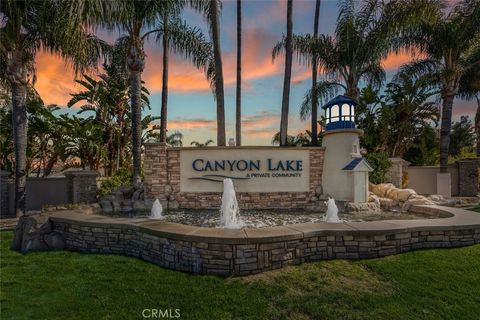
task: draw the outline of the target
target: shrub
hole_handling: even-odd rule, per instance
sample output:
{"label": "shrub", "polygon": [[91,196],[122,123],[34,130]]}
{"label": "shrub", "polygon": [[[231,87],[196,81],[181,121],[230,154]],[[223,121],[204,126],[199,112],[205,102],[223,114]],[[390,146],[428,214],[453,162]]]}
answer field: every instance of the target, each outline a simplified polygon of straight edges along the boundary
{"label": "shrub", "polygon": [[123,185],[127,185],[131,184],[132,178],[132,174],[129,169],[121,168],[112,176],[103,181],[101,186],[99,190],[98,191],[98,197],[100,198],[119,188],[119,187]]}
{"label": "shrub", "polygon": [[372,166],[373,170],[369,175],[369,179],[371,183],[377,184],[385,182],[387,178],[387,174],[391,166],[391,162],[387,154],[382,152],[378,153],[368,153],[365,157],[370,165]]}

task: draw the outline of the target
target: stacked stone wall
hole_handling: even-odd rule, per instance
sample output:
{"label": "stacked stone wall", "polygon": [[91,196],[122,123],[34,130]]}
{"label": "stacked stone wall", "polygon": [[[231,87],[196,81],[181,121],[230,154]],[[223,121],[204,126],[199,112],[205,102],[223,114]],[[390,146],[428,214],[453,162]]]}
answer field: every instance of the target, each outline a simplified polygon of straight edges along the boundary
{"label": "stacked stone wall", "polygon": [[[247,230],[243,237],[223,237],[197,236],[189,228],[185,233],[177,232],[186,226],[177,225],[176,232],[170,233],[165,230],[135,224],[108,222],[103,223],[99,220],[73,220],[51,217],[53,231],[61,234],[65,241],[65,249],[91,253],[110,253],[121,254],[140,258],[166,268],[199,274],[212,274],[225,276],[236,275],[247,275],[280,268],[287,265],[294,265],[309,261],[315,261],[329,259],[356,259],[381,257],[419,249],[460,247],[480,243],[480,224],[449,225],[424,226],[391,230],[375,229],[369,230],[323,229],[299,232],[294,225],[290,227],[284,227],[284,231],[274,236],[269,236],[270,229],[256,231],[257,237],[249,237]],[[257,236],[264,231],[265,236]],[[172,224],[165,227],[173,228]]]}
{"label": "stacked stone wall", "polygon": [[[221,201],[221,193],[215,192],[194,193],[192,192],[181,192],[180,187],[180,148],[168,148],[164,145],[160,144],[146,144],[145,163],[145,180],[146,189],[148,194],[161,200],[182,208],[219,208]],[[237,195],[241,209],[290,208],[305,208],[308,204],[316,202],[321,191],[323,163],[325,148],[317,147],[319,148],[309,148],[309,160],[310,164],[309,173],[309,191],[305,192],[238,192]]]}

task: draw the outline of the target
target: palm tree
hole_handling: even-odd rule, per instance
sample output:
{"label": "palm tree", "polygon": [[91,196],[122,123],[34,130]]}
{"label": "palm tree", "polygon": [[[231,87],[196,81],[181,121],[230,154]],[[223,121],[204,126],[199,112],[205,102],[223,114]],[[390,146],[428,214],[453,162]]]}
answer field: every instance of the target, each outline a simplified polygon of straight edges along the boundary
{"label": "palm tree", "polygon": [[[75,93],[67,104],[68,107],[72,107],[81,103],[78,114],[85,112],[94,112],[94,121],[103,127],[102,140],[102,145],[107,149],[107,161],[104,165],[107,175],[111,176],[121,165],[125,165],[126,153],[129,138],[131,134],[129,104],[130,100],[126,75],[111,64],[104,64],[105,74],[100,74],[98,80],[93,79],[87,75],[83,75],[83,79],[76,80],[85,90]],[[149,91],[142,85],[142,106],[150,108],[148,96]]]}
{"label": "palm tree", "polygon": [[[307,146],[312,144],[311,139],[311,132],[307,130],[306,132],[302,132],[297,134],[296,136],[288,135],[287,136],[287,146]],[[273,136],[272,141],[272,145],[278,145],[280,142],[280,132],[278,132]]]}
{"label": "palm tree", "polygon": [[[306,119],[312,111],[312,96],[322,103],[343,90],[346,95],[356,100],[359,98],[359,82],[365,81],[374,87],[379,88],[385,79],[385,72],[380,60],[400,45],[394,35],[393,28],[389,26],[387,17],[383,14],[385,10],[384,2],[380,0],[369,0],[357,11],[353,1],[343,1],[340,5],[340,9],[334,36],[327,35],[313,36],[309,34],[303,36],[293,35],[293,49],[303,63],[309,65],[316,61],[315,67],[323,71],[326,79],[316,83],[314,87],[306,93],[301,106],[301,118]],[[275,45],[272,54],[275,58],[286,47],[286,40],[284,39]]]}
{"label": "palm tree", "polygon": [[215,93],[217,108],[217,142],[218,146],[226,146],[225,116],[224,97],[224,84],[220,40],[220,31],[219,16],[221,8],[221,2],[218,0],[208,0],[206,11],[207,19],[209,23],[211,36],[213,44],[213,53],[214,57],[213,66],[210,66],[209,75],[213,84]]}
{"label": "palm tree", "polygon": [[208,140],[203,143],[197,142],[199,141],[193,141],[189,144],[194,146],[197,147],[205,147],[213,143],[214,141],[210,139]]}
{"label": "palm tree", "polygon": [[480,159],[480,65],[478,64],[473,68],[472,68],[461,77],[459,91],[458,96],[466,100],[471,100],[475,99],[477,103],[477,108],[475,117],[474,124],[476,135],[476,154]]}
{"label": "palm tree", "polygon": [[13,137],[15,149],[15,211],[17,216],[24,215],[26,210],[26,159],[27,137],[27,122],[26,99],[27,87],[34,82],[35,62],[36,53],[40,49],[49,52],[58,53],[73,66],[76,73],[87,67],[95,66],[107,47],[88,32],[90,26],[105,17],[106,10],[117,3],[106,1],[96,1],[85,5],[84,1],[66,2],[49,0],[31,1],[4,0],[0,2],[0,11],[2,18],[2,25],[0,29],[0,75],[8,84],[12,95],[13,129]]}
{"label": "palm tree", "polygon": [[459,93],[462,77],[480,64],[480,30],[478,26],[480,22],[480,2],[475,0],[464,0],[447,13],[443,9],[439,4],[436,8],[437,12],[435,19],[422,20],[406,38],[416,48],[426,55],[426,59],[419,59],[407,65],[402,69],[413,75],[429,73],[434,75],[441,86],[442,112],[440,138],[440,172],[445,173],[448,169],[448,156],[450,140],[452,113],[454,99]]}
{"label": "palm tree", "polygon": [[175,131],[167,136],[167,143],[173,147],[182,147],[183,145],[183,140],[182,142],[183,136],[183,134],[179,131]]}
{"label": "palm tree", "polygon": [[[119,15],[119,20],[112,23],[127,33],[117,40],[117,46],[124,49],[126,61],[126,65],[129,75],[129,87],[131,103],[132,127],[133,181],[133,185],[137,186],[141,184],[141,147],[142,138],[141,113],[142,106],[141,91],[142,83],[141,76],[145,67],[145,56],[144,44],[150,35],[157,34],[157,39],[165,39],[164,44],[173,43],[173,28],[171,31],[167,17],[172,14],[178,14],[183,7],[186,1],[169,1],[146,0],[142,1],[123,1],[122,14]],[[203,2],[193,1],[194,8],[203,8]],[[166,90],[163,96],[165,109],[162,112],[166,113]],[[167,69],[164,69],[164,76],[167,77]],[[168,59],[168,56],[164,54],[164,59]],[[163,121],[167,120],[165,115]],[[164,48],[169,48],[169,46],[164,46]],[[168,67],[168,63],[163,66]],[[165,90],[167,83],[165,80]],[[166,131],[166,122],[164,126]],[[159,20],[161,24],[158,26]]]}
{"label": "palm tree", "polygon": [[241,23],[242,19],[241,0],[237,0],[237,68],[236,91],[236,145],[241,147],[241,48],[242,30]]}
{"label": "palm tree", "polygon": [[[287,0],[287,34],[285,40],[285,68],[283,88],[282,101],[281,119],[280,128],[280,146],[287,146],[288,117],[289,111],[290,83],[291,83],[292,54],[293,52],[292,46],[293,28],[292,13],[293,9],[293,5],[292,0]],[[275,53],[272,57],[275,58]]]}
{"label": "palm tree", "polygon": [[[311,106],[311,126],[312,138],[311,140],[313,145],[318,145],[318,137],[317,124],[318,118],[317,114],[318,106],[318,100],[316,96],[316,90],[311,90],[312,95]],[[321,4],[320,0],[316,0],[313,37],[316,39],[318,36],[319,21],[320,9],[320,4]],[[316,55],[312,56],[312,89],[314,89],[317,82],[317,73],[318,69]]]}
{"label": "palm tree", "polygon": [[188,26],[186,22],[181,20],[176,13],[164,13],[161,22],[156,30],[149,31],[157,33],[157,42],[161,42],[163,51],[162,78],[162,88],[160,134],[160,142],[166,143],[167,139],[167,111],[168,89],[168,75],[169,53],[170,50],[181,54],[184,58],[189,59],[196,67],[205,71],[209,61],[211,60],[211,45],[205,39],[201,31],[197,28]]}
{"label": "palm tree", "polygon": [[386,103],[380,111],[381,115],[378,123],[381,124],[389,123],[382,137],[384,150],[377,151],[388,151],[390,157],[403,157],[404,153],[413,145],[416,136],[423,132],[424,128],[430,126],[430,123],[438,124],[438,118],[439,114],[436,102],[431,99],[439,93],[438,87],[429,74],[424,75],[417,78],[413,78],[408,74],[400,72],[395,75],[392,81],[387,86],[385,91],[386,97]]}

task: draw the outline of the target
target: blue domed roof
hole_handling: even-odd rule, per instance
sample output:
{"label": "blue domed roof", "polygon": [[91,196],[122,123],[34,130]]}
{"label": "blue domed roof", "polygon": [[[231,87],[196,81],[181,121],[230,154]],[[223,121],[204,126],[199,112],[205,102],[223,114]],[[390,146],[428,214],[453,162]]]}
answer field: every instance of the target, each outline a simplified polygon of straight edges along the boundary
{"label": "blue domed roof", "polygon": [[357,102],[353,99],[344,95],[339,95],[331,100],[323,106],[322,105],[322,109],[326,109],[331,106],[336,104],[339,105],[345,103],[357,105]]}

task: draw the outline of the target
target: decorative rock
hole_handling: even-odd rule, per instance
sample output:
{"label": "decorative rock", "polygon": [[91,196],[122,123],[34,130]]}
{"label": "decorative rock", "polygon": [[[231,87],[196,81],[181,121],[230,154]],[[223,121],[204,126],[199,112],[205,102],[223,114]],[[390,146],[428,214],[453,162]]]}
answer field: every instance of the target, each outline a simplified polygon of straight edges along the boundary
{"label": "decorative rock", "polygon": [[100,206],[103,212],[109,213],[113,212],[113,207],[111,201],[107,200],[104,199],[99,202],[99,206]]}
{"label": "decorative rock", "polygon": [[406,212],[407,211],[414,205],[432,205],[436,204],[434,203],[428,199],[426,197],[417,195],[418,196],[415,196],[406,201],[402,206],[402,211]]}
{"label": "decorative rock", "polygon": [[363,203],[359,203],[348,202],[345,206],[345,212],[376,212],[380,213],[380,203],[372,202]]}
{"label": "decorative rock", "polygon": [[121,210],[121,206],[120,202],[116,201],[112,201],[111,204],[112,204],[112,208],[113,212],[119,212]]}
{"label": "decorative rock", "polygon": [[150,209],[153,205],[153,204],[155,201],[155,199],[153,198],[146,198],[148,199],[144,199],[144,204],[147,209]]}
{"label": "decorative rock", "polygon": [[[92,203],[90,206],[92,214],[96,214],[100,212],[102,212],[102,208],[100,204],[98,203]],[[111,205],[110,206],[111,208]]]}
{"label": "decorative rock", "polygon": [[145,203],[145,201],[141,200],[135,200],[137,201],[133,201],[133,207],[132,205],[133,210],[138,211],[144,211],[148,209]]}
{"label": "decorative rock", "polygon": [[391,192],[391,198],[397,201],[405,202],[406,201],[412,196],[417,194],[414,190],[410,189],[396,189]]}
{"label": "decorative rock", "polygon": [[63,250],[65,247],[65,241],[61,233],[56,232],[52,232],[44,236],[44,241],[47,245],[50,250]]}

